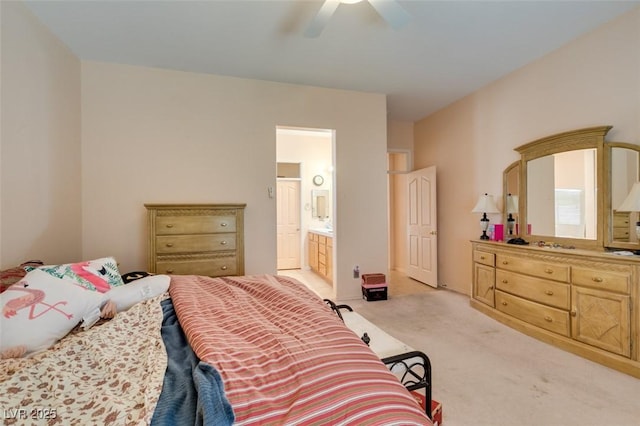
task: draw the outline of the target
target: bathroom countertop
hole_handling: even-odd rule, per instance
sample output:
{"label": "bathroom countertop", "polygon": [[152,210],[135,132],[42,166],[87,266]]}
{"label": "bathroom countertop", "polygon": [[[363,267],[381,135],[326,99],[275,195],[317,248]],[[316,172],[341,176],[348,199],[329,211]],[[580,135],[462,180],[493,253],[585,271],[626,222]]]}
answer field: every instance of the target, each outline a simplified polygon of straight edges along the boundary
{"label": "bathroom countertop", "polygon": [[317,228],[310,228],[309,231],[314,233],[328,237],[333,237],[334,235],[332,230]]}

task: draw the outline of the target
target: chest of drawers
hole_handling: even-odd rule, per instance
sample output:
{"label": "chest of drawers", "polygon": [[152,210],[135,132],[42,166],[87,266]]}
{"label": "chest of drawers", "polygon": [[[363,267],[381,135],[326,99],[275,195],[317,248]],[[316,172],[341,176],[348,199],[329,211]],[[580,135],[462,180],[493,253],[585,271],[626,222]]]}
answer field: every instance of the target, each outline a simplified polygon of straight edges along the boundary
{"label": "chest of drawers", "polygon": [[148,266],[150,272],[162,274],[221,276],[244,275],[244,204],[145,204],[148,214],[149,255]]}

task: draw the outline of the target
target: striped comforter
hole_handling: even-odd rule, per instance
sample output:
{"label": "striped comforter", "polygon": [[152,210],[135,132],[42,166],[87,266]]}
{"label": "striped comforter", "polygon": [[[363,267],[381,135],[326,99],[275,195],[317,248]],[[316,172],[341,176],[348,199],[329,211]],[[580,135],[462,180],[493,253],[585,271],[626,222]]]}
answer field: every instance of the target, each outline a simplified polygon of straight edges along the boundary
{"label": "striped comforter", "polygon": [[431,423],[408,392],[359,338],[345,326],[317,296],[296,280],[280,276],[255,276],[214,278],[199,276],[172,276],[170,292],[178,318],[196,355],[218,369],[224,381],[226,395],[234,409],[237,424],[310,425],[340,424],[375,425],[427,425]]}

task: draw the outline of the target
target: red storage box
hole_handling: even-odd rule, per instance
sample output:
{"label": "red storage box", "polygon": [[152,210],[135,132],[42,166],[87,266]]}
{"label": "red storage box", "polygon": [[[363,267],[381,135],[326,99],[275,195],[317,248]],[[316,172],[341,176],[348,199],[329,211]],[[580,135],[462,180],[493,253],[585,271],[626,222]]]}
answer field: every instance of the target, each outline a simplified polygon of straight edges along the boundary
{"label": "red storage box", "polygon": [[386,283],[386,279],[385,274],[379,273],[372,273],[368,274],[362,274],[362,284],[382,284]]}
{"label": "red storage box", "polygon": [[[434,426],[442,426],[442,404],[432,399],[431,403],[431,407],[432,419]],[[411,391],[411,393],[419,404],[424,410],[426,402],[424,395],[417,391]]]}
{"label": "red storage box", "polygon": [[363,298],[368,301],[387,300],[387,283],[367,284],[363,282],[362,287],[362,292]]}

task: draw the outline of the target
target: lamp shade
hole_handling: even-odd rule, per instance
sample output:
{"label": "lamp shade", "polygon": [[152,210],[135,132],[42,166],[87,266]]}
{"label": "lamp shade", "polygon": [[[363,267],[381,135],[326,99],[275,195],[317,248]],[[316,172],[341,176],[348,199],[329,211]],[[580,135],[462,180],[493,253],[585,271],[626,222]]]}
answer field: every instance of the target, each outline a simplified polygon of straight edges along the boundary
{"label": "lamp shade", "polygon": [[506,207],[507,213],[512,214],[518,213],[518,196],[509,194],[506,201]]}
{"label": "lamp shade", "polygon": [[624,212],[640,212],[640,182],[635,182],[631,190],[623,202],[618,208],[617,211]]}
{"label": "lamp shade", "polygon": [[500,212],[496,205],[492,195],[490,195],[486,194],[481,195],[472,211],[474,213],[498,213]]}

